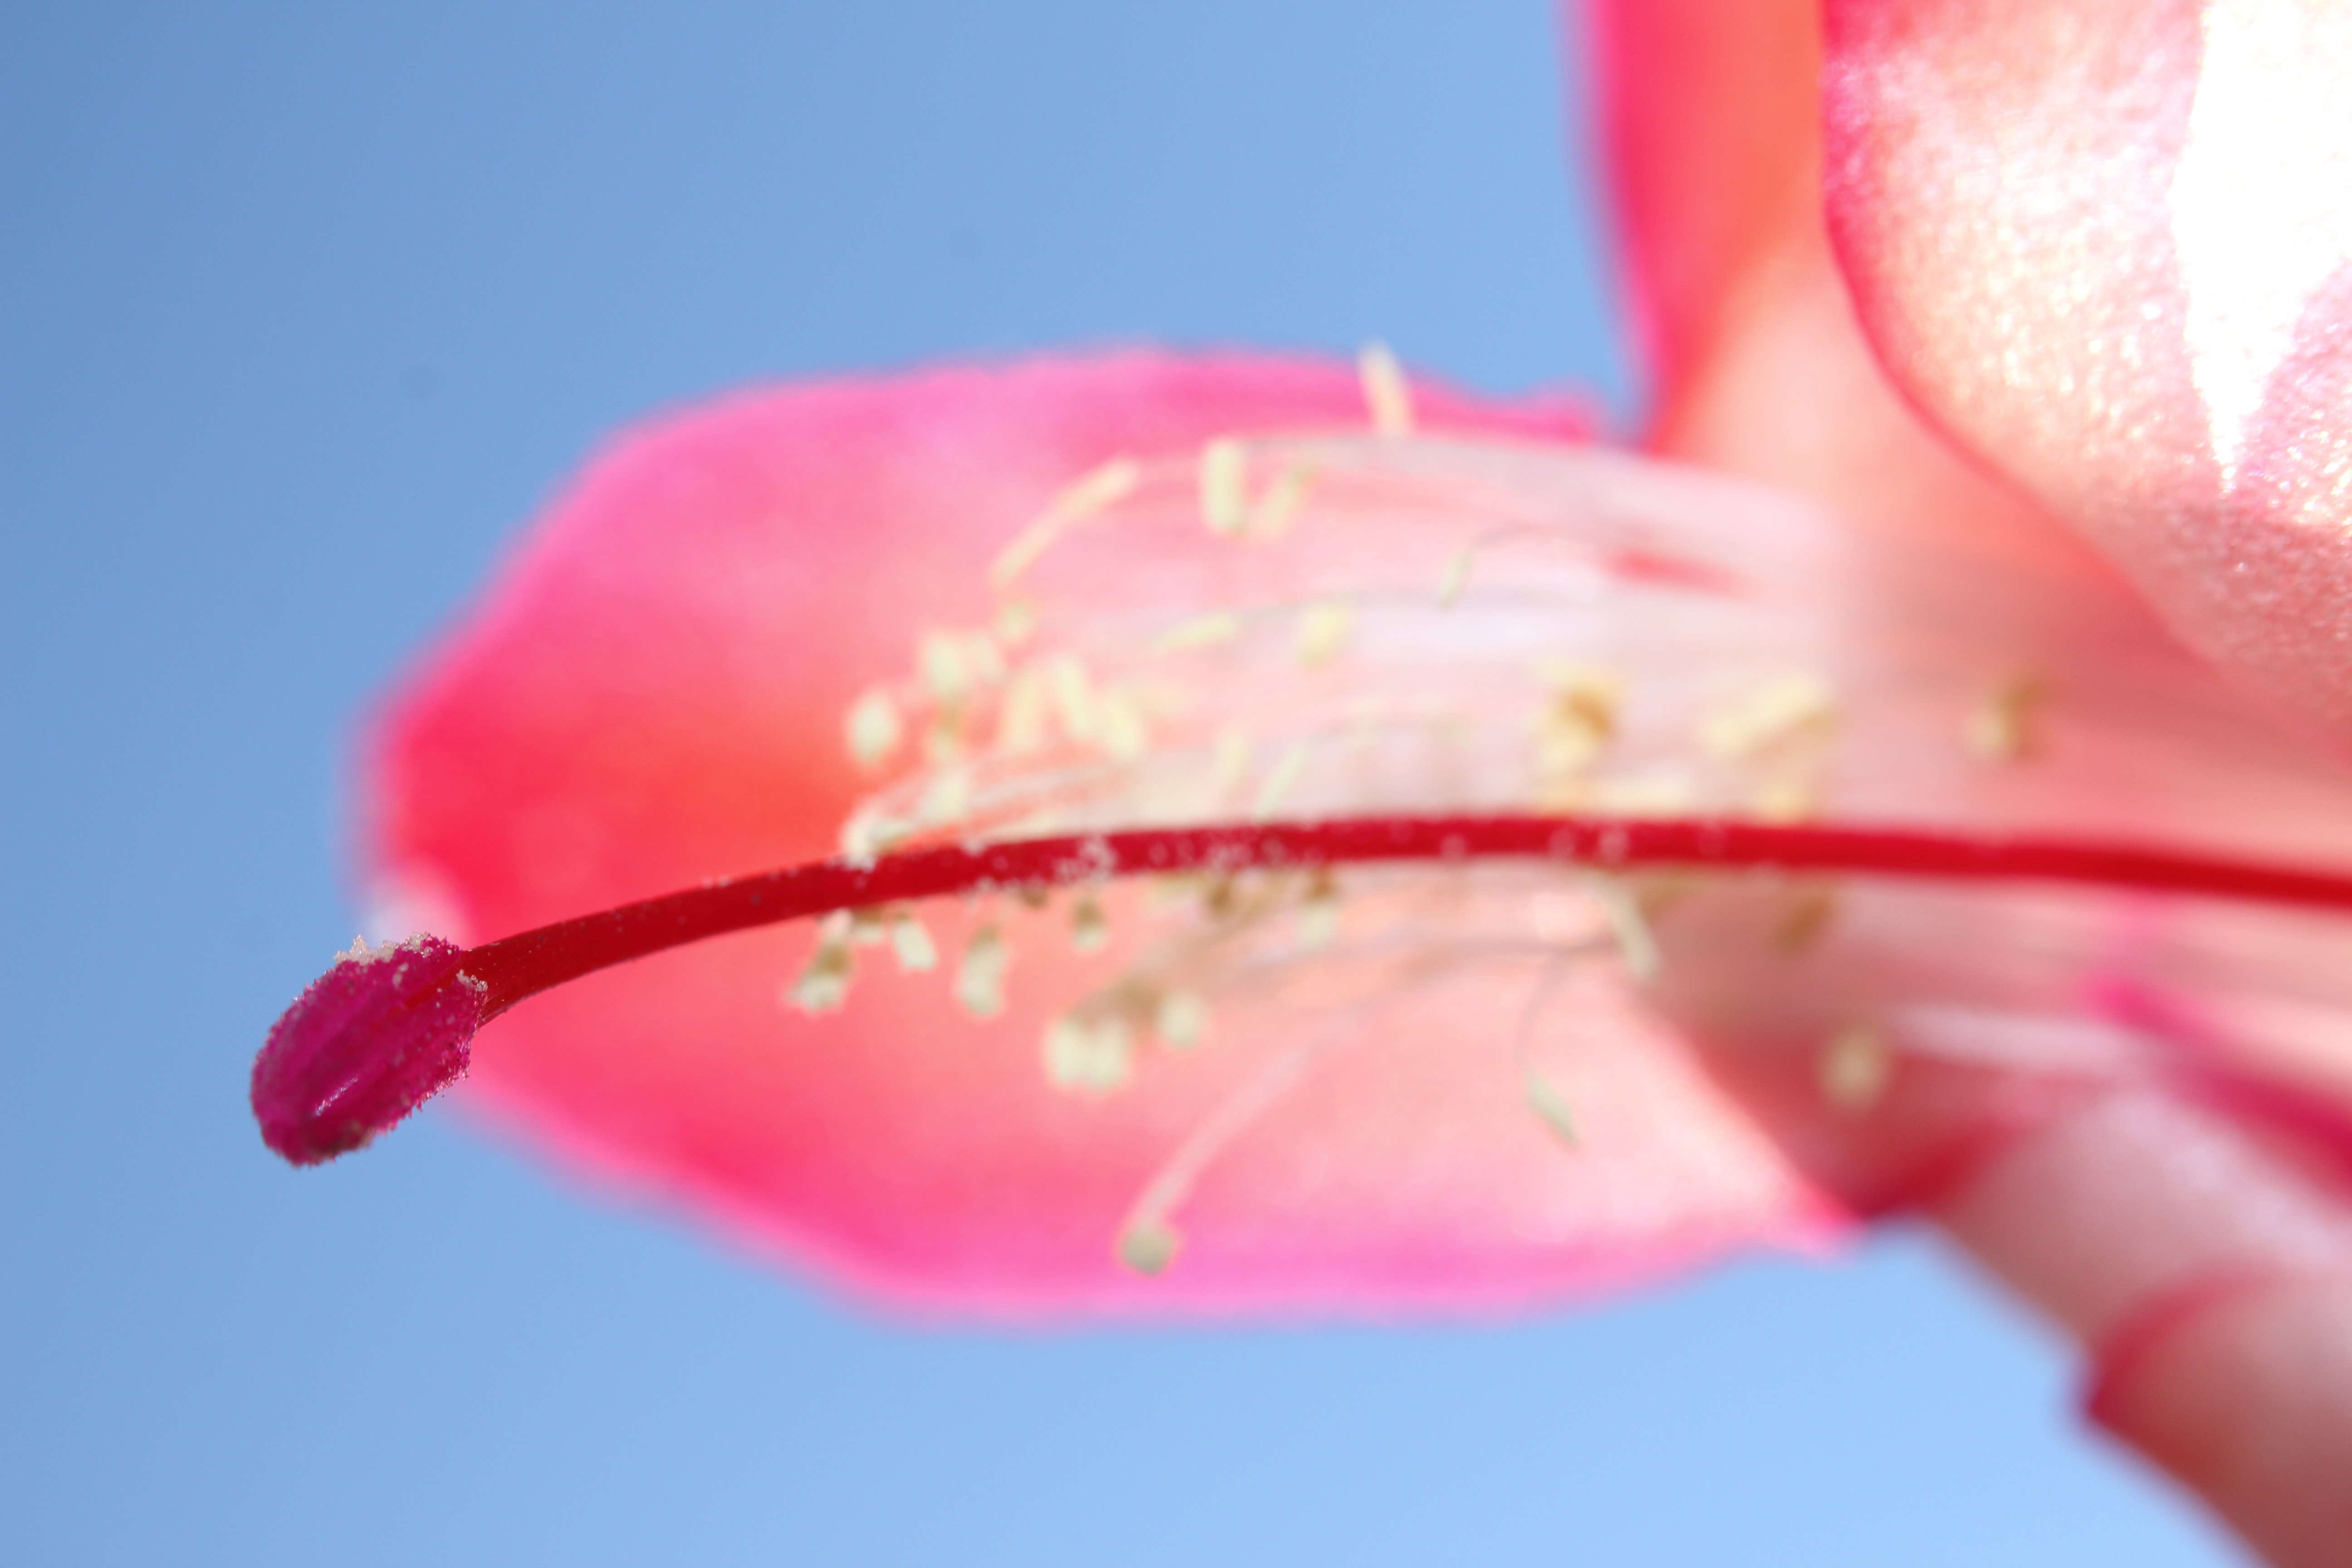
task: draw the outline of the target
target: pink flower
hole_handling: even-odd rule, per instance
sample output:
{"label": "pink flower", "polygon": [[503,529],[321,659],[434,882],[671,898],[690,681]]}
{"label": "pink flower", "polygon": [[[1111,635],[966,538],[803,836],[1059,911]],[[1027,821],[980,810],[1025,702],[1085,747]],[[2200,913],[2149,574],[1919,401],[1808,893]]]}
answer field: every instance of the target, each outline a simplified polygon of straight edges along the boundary
{"label": "pink flower", "polygon": [[1642,323],[1664,393],[1644,458],[1584,445],[1571,407],[1494,405],[1366,363],[1133,353],[751,393],[662,421],[616,444],[540,525],[484,605],[391,707],[372,757],[368,861],[397,922],[467,944],[838,851],[846,865],[716,887],[463,955],[422,944],[341,964],[291,1011],[257,1064],[256,1103],[275,1146],[307,1160],[356,1142],[462,1065],[473,1026],[554,980],[712,931],[749,930],[573,980],[484,1033],[467,1092],[572,1163],[684,1201],[795,1259],[901,1299],[995,1311],[1496,1309],[1654,1274],[1745,1245],[1819,1246],[1856,1215],[1924,1205],[2102,1353],[2101,1415],[2195,1482],[2284,1562],[2326,1562],[2328,1516],[2278,1510],[2264,1444],[2341,1453],[2352,1408],[2323,1401],[2253,1429],[2215,1403],[2308,1354],[2341,1354],[2352,1255],[2331,1163],[2352,1150],[2340,911],[2352,905],[2346,770],[2344,288],[2344,137],[2325,89],[2352,36],[2329,9],[2282,4],[1829,5],[1829,216],[1819,217],[1818,36],[1800,0],[1628,0],[1597,8],[1610,134]]}

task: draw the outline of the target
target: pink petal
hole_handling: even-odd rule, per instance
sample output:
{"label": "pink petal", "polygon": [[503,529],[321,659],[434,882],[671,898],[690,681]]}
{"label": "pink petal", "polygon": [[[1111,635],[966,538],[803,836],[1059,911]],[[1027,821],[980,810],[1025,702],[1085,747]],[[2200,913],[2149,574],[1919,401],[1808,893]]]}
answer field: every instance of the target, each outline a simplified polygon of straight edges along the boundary
{"label": "pink petal", "polygon": [[1670,402],[1738,323],[1748,279],[1771,266],[1818,210],[1818,42],[1814,0],[1595,0],[1566,8],[1572,27],[1581,11],[1630,294],[1643,345]]}
{"label": "pink petal", "polygon": [[1998,5],[1832,0],[1828,8],[1829,205],[1838,247],[1880,358],[1921,408],[2110,552],[2192,643],[2340,739],[2352,732],[2352,669],[2340,652],[2352,626],[2352,548],[2345,535],[2352,444],[2352,151],[2339,91],[2352,63],[2352,12],[2286,0],[2225,0],[2204,5],[2109,0]]}
{"label": "pink petal", "polygon": [[[841,1017],[809,1021],[776,1002],[810,948],[806,931],[757,933],[653,959],[533,1001],[482,1033],[468,1093],[629,1190],[679,1197],[750,1238],[904,1300],[996,1307],[1489,1306],[1655,1269],[1739,1240],[1816,1233],[1821,1207],[1656,1025],[1604,994],[1590,1009],[1594,1054],[1575,1091],[1612,1130],[1579,1162],[1528,1114],[1493,1018],[1521,1007],[1456,982],[1397,996],[1380,1040],[1331,1054],[1211,1163],[1186,1197],[1184,1257],[1164,1279],[1139,1279],[1111,1248],[1138,1197],[1185,1141],[1280,1063],[1291,1043],[1244,1008],[1214,1019],[1212,1046],[1164,1061],[1127,1093],[1094,1101],[1049,1089],[1037,1068],[1037,1037],[1088,973],[1049,917],[1013,910],[1013,1006],[992,1024],[966,1017],[940,976],[861,977]],[[1320,363],[1129,355],[782,390],[734,399],[626,440],[546,520],[489,600],[391,713],[377,749],[372,855],[388,899],[444,931],[482,938],[706,878],[826,853],[862,783],[842,752],[842,713],[870,680],[899,667],[920,628],[985,618],[990,559],[1067,481],[1119,453],[1191,460],[1203,439],[1234,431],[1361,427],[1355,376]],[[1564,411],[1484,406],[1424,385],[1415,390],[1423,424],[1535,435],[1573,431]],[[950,952],[971,917],[925,911]],[[1494,1052],[1490,1070],[1462,1071],[1454,1046]]]}

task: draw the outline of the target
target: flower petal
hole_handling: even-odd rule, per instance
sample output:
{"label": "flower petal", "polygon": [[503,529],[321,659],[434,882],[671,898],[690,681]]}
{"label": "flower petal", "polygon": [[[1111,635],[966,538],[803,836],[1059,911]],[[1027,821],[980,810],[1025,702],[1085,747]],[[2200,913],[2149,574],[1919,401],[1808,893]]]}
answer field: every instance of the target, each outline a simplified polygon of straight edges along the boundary
{"label": "flower petal", "polygon": [[1747,283],[1812,221],[1819,205],[1818,37],[1814,0],[1594,0],[1581,8],[1593,80],[1636,327],[1669,399],[1711,354],[1742,311]]}
{"label": "flower petal", "polygon": [[1832,0],[1828,8],[1829,206],[1838,247],[1879,357],[1920,407],[2113,554],[2188,638],[2339,739],[2352,735],[2352,670],[2339,652],[2352,627],[2352,136],[2341,113],[2340,87],[2352,65],[2352,12],[2291,0],[1985,5]]}
{"label": "flower petal", "polygon": [[[939,973],[857,975],[838,1017],[806,1019],[776,1000],[811,952],[808,932],[761,932],[653,959],[537,999],[483,1032],[467,1092],[627,1188],[683,1197],[747,1236],[902,1299],[994,1308],[1490,1305],[1654,1268],[1744,1239],[1817,1234],[1820,1206],[1656,1025],[1604,996],[1589,1012],[1595,1056],[1570,1087],[1587,1108],[1613,1110],[1580,1163],[1525,1110],[1505,1039],[1489,1071],[1458,1071],[1451,1049],[1517,1010],[1458,974],[1383,993],[1381,1037],[1298,1062],[1294,1019],[1236,1004],[1208,1017],[1199,1050],[1161,1052],[1131,1091],[1096,1099],[1055,1089],[1038,1062],[1048,1021],[1126,950],[1076,953],[1061,910],[922,911],[928,945],[957,956],[990,920],[1012,950],[1004,1014],[976,1022]],[[989,625],[991,561],[1065,487],[1126,456],[1194,464],[1205,440],[1240,431],[1362,428],[1356,377],[1318,363],[1134,355],[784,390],[739,398],[632,437],[593,469],[542,526],[487,605],[392,711],[377,748],[372,857],[389,902],[476,939],[713,876],[824,853],[865,781],[844,745],[843,714],[930,628]],[[1183,1186],[1183,1256],[1161,1280],[1115,1260],[1113,1242],[1205,1128],[1257,1096],[1265,1107]],[[1547,436],[1575,428],[1564,409],[1484,406],[1423,385],[1413,394],[1421,424]],[[1112,931],[1127,928],[1130,894],[1105,900]]]}
{"label": "flower petal", "polygon": [[[1757,489],[1570,447],[1318,434],[1363,421],[1348,377],[1319,367],[1138,357],[793,391],[723,405],[626,446],[549,521],[487,609],[394,713],[382,747],[376,856],[386,883],[477,937],[830,848],[831,832],[967,836],[1232,813],[1522,805],[1557,786],[1634,808],[1662,787],[1730,810],[1819,809],[2329,851],[2342,780],[2246,719],[2123,597],[1979,542],[1848,531]],[[1005,1310],[1492,1307],[1652,1271],[1745,1241],[1818,1239],[1837,1217],[1816,1179],[1852,1202],[1902,1176],[1903,1140],[1850,1139],[1799,1173],[1717,1085],[1807,1070],[1836,1026],[1883,1017],[1901,1049],[1967,1057],[2023,1019],[2035,1076],[2102,965],[2135,979],[2179,951],[2214,958],[2193,911],[1872,890],[1809,970],[1774,942],[1806,889],[1640,887],[1443,867],[1324,888],[1293,878],[1183,890],[1190,913],[1119,887],[1038,910],[1012,900],[708,942],[539,997],[483,1031],[470,1088],[584,1163],[717,1214],[741,1233],[906,1300]],[[1686,895],[1656,922],[1665,966],[1653,997],[1717,1051],[1696,1058],[1643,996],[1643,900]],[[2053,682],[2047,735],[2003,693],[2021,670]],[[1922,1113],[1959,1133],[1984,1123],[1981,1103],[1946,1095]],[[1425,423],[1481,416],[1422,391]],[[1626,676],[1622,711],[1591,681],[1604,664]],[[1843,715],[1830,746],[1809,679]],[[1224,731],[1239,729],[1244,775],[1227,778]],[[1990,699],[1993,744],[1970,738]]]}

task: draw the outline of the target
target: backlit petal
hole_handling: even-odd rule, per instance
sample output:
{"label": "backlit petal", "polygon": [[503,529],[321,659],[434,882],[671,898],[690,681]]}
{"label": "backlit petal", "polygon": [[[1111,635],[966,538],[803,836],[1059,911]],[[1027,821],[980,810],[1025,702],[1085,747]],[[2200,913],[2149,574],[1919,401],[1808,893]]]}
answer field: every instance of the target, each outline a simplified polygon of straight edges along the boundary
{"label": "backlit petal", "polygon": [[2340,94],[2352,63],[2352,9],[2296,0],[2074,0],[1997,5],[1832,0],[1828,73],[1829,203],[1838,245],[1880,357],[1920,406],[2113,553],[2189,638],[2337,738],[2352,737],[2352,668],[2340,651],[2352,626],[2352,140]]}

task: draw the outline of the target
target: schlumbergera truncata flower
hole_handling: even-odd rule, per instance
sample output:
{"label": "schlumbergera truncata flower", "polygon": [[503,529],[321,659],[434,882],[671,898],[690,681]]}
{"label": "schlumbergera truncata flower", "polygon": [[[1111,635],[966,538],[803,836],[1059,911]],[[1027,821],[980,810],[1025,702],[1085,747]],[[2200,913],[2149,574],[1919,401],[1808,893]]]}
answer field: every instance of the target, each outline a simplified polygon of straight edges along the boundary
{"label": "schlumbergera truncata flower", "polygon": [[2282,1562],[2336,1562],[2347,1406],[2324,1396],[2243,1418],[2249,1388],[2348,1355],[2342,1158],[2352,1153],[2352,660],[2351,137],[2334,90],[2352,59],[2346,10],[2276,0],[1885,4],[1618,0],[1591,19],[1632,290],[1662,397],[1641,453],[1591,443],[1570,404],[1498,404],[1406,377],[1394,363],[1134,351],[745,393],[619,440],[545,517],[483,603],[388,707],[369,755],[366,869],[403,941],[353,948],[287,1013],[256,1062],[253,1101],[271,1147],[301,1163],[355,1148],[467,1068],[473,1100],[566,1160],[688,1205],[798,1261],[894,1299],[993,1312],[1495,1310],[1659,1273],[1746,1245],[1818,1246],[1863,1215],[1924,1207],[2095,1350],[2095,1414],[2196,1484]]}

